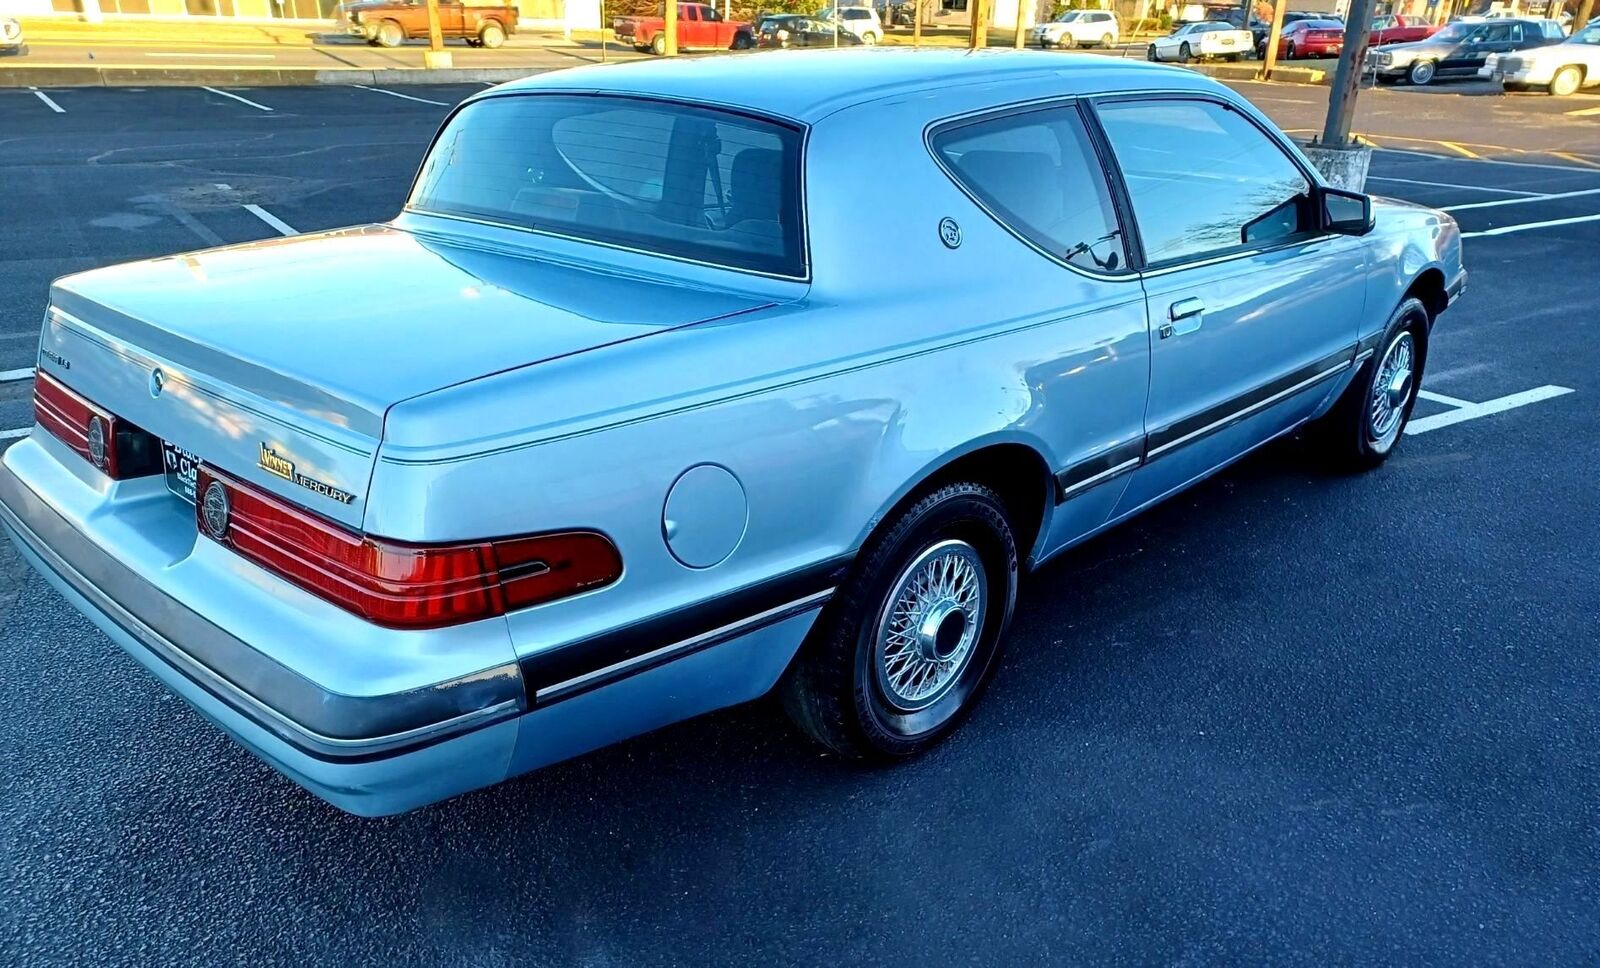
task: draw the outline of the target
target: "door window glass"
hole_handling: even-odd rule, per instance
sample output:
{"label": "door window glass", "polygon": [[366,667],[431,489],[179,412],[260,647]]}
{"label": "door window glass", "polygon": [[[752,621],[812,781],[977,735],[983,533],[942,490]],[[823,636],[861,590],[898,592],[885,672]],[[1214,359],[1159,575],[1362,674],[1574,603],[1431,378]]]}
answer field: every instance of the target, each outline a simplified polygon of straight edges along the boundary
{"label": "door window glass", "polygon": [[1275,243],[1308,232],[1315,224],[1307,179],[1279,146],[1246,117],[1213,101],[1155,99],[1107,103],[1097,108],[1128,188],[1148,263],[1185,259],[1235,248]]}

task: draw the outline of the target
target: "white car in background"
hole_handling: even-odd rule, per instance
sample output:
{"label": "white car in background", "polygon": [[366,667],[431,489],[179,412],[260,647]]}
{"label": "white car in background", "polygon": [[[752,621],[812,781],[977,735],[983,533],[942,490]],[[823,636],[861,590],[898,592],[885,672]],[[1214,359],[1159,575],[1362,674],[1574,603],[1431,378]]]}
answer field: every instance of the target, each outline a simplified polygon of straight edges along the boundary
{"label": "white car in background", "polygon": [[841,30],[857,37],[865,45],[876,45],[884,35],[884,28],[876,9],[866,6],[845,6],[834,9],[824,10],[821,15],[822,20],[836,23]]}
{"label": "white car in background", "polygon": [[1041,48],[1056,47],[1068,48],[1090,46],[1109,48],[1116,44],[1120,35],[1119,26],[1115,15],[1111,11],[1089,10],[1068,10],[1054,20],[1033,27],[1031,40]]}
{"label": "white car in background", "polygon": [[1570,96],[1581,88],[1600,85],[1600,21],[1596,21],[1560,43],[1501,54],[1491,54],[1478,72],[1480,76],[1500,80],[1506,90],[1524,90],[1534,87],[1543,87],[1555,96]]}
{"label": "white car in background", "polygon": [[1147,59],[1151,61],[1173,61],[1184,63],[1197,59],[1220,58],[1235,61],[1247,56],[1252,50],[1254,39],[1250,30],[1238,29],[1225,22],[1195,22],[1181,25],[1171,33],[1152,42],[1147,49]]}

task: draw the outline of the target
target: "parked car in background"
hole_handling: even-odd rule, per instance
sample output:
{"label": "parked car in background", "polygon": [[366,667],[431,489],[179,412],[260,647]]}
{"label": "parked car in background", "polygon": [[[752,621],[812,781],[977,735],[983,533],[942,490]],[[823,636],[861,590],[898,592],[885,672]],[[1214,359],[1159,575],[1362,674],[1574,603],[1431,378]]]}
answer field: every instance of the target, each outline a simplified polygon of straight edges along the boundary
{"label": "parked car in background", "polygon": [[1600,20],[1589,24],[1582,30],[1561,42],[1550,45],[1530,48],[1515,53],[1490,55],[1478,74],[1500,81],[1506,90],[1519,91],[1540,87],[1557,96],[1570,96],[1582,88],[1600,85]]}
{"label": "parked car in background", "polygon": [[1235,8],[1213,15],[1212,19],[1227,23],[1236,28],[1249,30],[1252,36],[1251,51],[1259,50],[1262,44],[1270,30],[1270,23],[1251,17],[1247,23],[1241,12]]}
{"label": "parked car in background", "polygon": [[[1330,19],[1303,19],[1283,27],[1279,36],[1277,55],[1280,59],[1326,58],[1338,57],[1342,50],[1345,25],[1342,21]],[[1266,51],[1265,41],[1258,49],[1258,55],[1264,58]]]}
{"label": "parked car in background", "polygon": [[[429,34],[427,6],[424,0],[363,0],[343,7],[349,32],[365,37],[369,43],[388,48],[398,47],[408,39],[427,38]],[[438,5],[440,29],[443,37],[464,39],[470,46],[498,48],[517,30],[519,10],[514,6],[488,6],[441,0]]]}
{"label": "parked car in background", "polygon": [[26,52],[26,46],[20,22],[13,18],[7,17],[0,17],[0,53],[9,54],[21,54]]}
{"label": "parked car in background", "polygon": [[822,20],[835,20],[843,31],[853,34],[865,45],[874,45],[880,42],[884,34],[884,28],[876,10],[867,6],[843,6],[836,8],[824,9],[819,16]]}
{"label": "parked car in background", "polygon": [[[89,270],[54,281],[40,335],[33,430],[0,454],[0,521],[26,560],[144,668],[285,775],[346,811],[399,813],[774,690],[801,730],[843,758],[905,761],[953,733],[997,669],[1023,575],[1041,564],[1302,427],[1322,462],[1373,469],[1402,445],[1436,322],[1465,285],[1460,232],[1448,214],[1331,188],[1285,134],[1238,93],[1202,75],[1111,58],[1061,58],[1041,72],[1038,53],[933,51],[650,61],[549,72],[478,93],[450,110],[394,220]],[[124,692],[123,670],[84,650],[71,674],[103,676],[108,704]],[[897,186],[862,203],[862,144]],[[8,714],[41,729],[58,718],[21,702]],[[252,796],[253,775],[216,784],[215,796]],[[932,767],[922,789],[959,799]],[[1097,637],[1079,627],[1063,661]],[[329,299],[362,279],[360,300]],[[1365,497],[1391,499],[1394,479]]]}
{"label": "parked car in background", "polygon": [[1031,40],[1041,48],[1057,47],[1068,48],[1097,46],[1103,48],[1112,48],[1121,37],[1118,22],[1113,12],[1097,10],[1068,10],[1052,21],[1036,25],[1031,32]]}
{"label": "parked car in background", "polygon": [[1419,41],[1430,37],[1440,29],[1440,25],[1436,25],[1426,17],[1411,15],[1391,15],[1372,17],[1369,38],[1369,46],[1374,47],[1394,43],[1403,43]]}
{"label": "parked car in background", "polygon": [[[719,10],[714,5],[697,3],[679,3],[677,9],[677,45],[679,49],[703,48],[714,49],[746,49],[756,46],[756,33],[754,27],[746,22],[724,20]],[[630,44],[638,51],[664,55],[666,50],[665,18],[660,16],[625,16],[613,20],[613,31],[617,42]]]}
{"label": "parked car in background", "polygon": [[814,47],[825,46],[859,46],[864,42],[855,35],[838,28],[835,22],[805,15],[764,16],[758,24],[759,30],[758,45],[767,48]]}
{"label": "parked car in background", "polygon": [[1152,42],[1147,48],[1147,59],[1151,61],[1173,61],[1185,63],[1195,60],[1218,58],[1233,61],[1249,56],[1251,39],[1250,31],[1235,28],[1225,22],[1206,21],[1180,25],[1171,33]]}
{"label": "parked car in background", "polygon": [[1452,22],[1425,40],[1412,43],[1389,45],[1369,52],[1367,63],[1380,82],[1389,83],[1403,80],[1421,86],[1440,78],[1475,78],[1490,56],[1557,44],[1566,36],[1556,20],[1495,18],[1476,22]]}

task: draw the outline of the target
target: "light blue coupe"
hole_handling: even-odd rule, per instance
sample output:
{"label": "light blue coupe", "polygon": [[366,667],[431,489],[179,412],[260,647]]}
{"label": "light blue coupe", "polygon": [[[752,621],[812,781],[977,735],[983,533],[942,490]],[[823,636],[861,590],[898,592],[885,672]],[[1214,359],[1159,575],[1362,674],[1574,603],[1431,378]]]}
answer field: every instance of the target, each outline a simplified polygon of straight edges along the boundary
{"label": "light blue coupe", "polygon": [[[1464,287],[1459,230],[1446,214],[1329,189],[1287,138],[1229,89],[1186,71],[1117,60],[1004,53],[856,50],[624,65],[555,72],[481,93],[454,110],[430,149],[403,212],[391,222],[97,269],[54,284],[38,362],[35,430],[0,460],[0,516],[24,555],[118,644],[224,730],[318,796],[357,814],[401,812],[778,688],[800,726],[835,752],[880,761],[913,755],[951,732],[996,668],[1021,572],[1176,492],[1268,441],[1304,426],[1347,465],[1376,466],[1395,448],[1414,403],[1433,324]],[[857,186],[888,173],[895,186],[865,201]]]}

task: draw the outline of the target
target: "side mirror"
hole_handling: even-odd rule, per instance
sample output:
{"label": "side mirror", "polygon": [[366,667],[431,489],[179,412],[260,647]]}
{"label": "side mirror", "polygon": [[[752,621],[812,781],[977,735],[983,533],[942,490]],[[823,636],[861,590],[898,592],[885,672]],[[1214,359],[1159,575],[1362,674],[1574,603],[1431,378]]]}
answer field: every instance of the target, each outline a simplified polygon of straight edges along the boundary
{"label": "side mirror", "polygon": [[1371,200],[1368,195],[1334,188],[1320,188],[1318,198],[1318,204],[1321,214],[1323,230],[1337,234],[1359,236],[1369,233],[1375,224]]}

